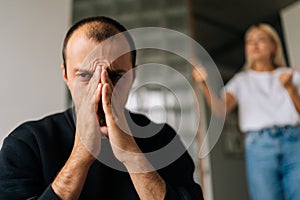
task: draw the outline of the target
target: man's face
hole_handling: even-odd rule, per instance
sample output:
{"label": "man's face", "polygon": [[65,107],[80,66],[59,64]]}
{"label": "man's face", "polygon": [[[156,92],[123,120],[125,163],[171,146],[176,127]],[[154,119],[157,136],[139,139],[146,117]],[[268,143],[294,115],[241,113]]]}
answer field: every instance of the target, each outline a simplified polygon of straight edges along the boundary
{"label": "man's face", "polygon": [[[71,93],[76,110],[78,109],[85,95],[87,95],[89,82],[97,66],[101,68],[105,68],[108,73],[112,87],[116,85],[119,79],[128,72],[125,77],[125,80],[122,80],[122,84],[118,85],[118,91],[114,91],[118,104],[117,108],[124,107],[126,103],[129,91],[131,87],[133,79],[133,73],[129,72],[132,68],[131,56],[129,50],[129,45],[124,37],[119,37],[116,39],[103,42],[99,44],[92,40],[87,38],[82,31],[79,30],[74,33],[70,39],[66,48],[66,55],[67,73],[62,66],[65,83],[66,82]],[[104,113],[102,108],[102,104],[100,99],[97,113],[98,113],[100,124],[105,125]],[[127,51],[129,53],[122,54]]]}

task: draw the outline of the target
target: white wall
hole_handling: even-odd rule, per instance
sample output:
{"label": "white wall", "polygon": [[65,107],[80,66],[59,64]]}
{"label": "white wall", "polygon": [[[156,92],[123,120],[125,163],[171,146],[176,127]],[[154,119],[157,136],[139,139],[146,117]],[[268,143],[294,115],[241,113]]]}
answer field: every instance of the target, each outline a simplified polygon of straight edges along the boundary
{"label": "white wall", "polygon": [[52,112],[63,110],[66,105],[66,93],[60,70],[62,41],[69,24],[71,13],[71,0],[50,0],[46,1],[32,0],[0,0],[0,25],[1,29],[0,34],[0,93],[0,147],[5,136],[20,123],[32,119],[38,119]]}
{"label": "white wall", "polygon": [[291,66],[295,66],[296,67],[300,70],[300,22],[300,1],[298,1],[286,8],[281,11],[281,15],[283,26],[285,37],[288,53],[289,58]]}

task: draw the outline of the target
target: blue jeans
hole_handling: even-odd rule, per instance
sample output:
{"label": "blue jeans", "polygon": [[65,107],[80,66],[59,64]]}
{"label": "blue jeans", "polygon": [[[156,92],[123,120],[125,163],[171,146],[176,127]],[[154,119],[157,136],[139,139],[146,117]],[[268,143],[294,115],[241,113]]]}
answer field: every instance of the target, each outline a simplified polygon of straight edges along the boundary
{"label": "blue jeans", "polygon": [[300,200],[300,132],[299,128],[292,126],[286,126],[282,127],[267,128],[259,131],[251,131],[246,133],[245,149],[245,153],[247,176],[249,191],[252,200]]}

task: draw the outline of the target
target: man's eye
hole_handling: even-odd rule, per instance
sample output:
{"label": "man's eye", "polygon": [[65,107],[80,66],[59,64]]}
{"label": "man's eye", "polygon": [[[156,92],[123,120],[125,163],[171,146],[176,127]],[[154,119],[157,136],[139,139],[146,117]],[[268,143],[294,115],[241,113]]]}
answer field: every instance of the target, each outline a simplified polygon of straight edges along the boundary
{"label": "man's eye", "polygon": [[109,77],[113,83],[119,82],[117,81],[123,76],[121,74],[109,73]]}
{"label": "man's eye", "polygon": [[80,79],[82,81],[89,81],[91,77],[91,74],[90,73],[80,72],[82,73],[78,73],[77,75]]}

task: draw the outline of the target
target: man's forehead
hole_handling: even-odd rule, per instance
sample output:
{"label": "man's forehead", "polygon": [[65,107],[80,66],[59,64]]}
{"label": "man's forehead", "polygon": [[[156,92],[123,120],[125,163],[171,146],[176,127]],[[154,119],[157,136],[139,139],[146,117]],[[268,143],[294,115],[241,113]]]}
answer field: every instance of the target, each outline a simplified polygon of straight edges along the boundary
{"label": "man's forehead", "polygon": [[99,42],[95,42],[95,46],[94,48],[88,56],[87,60],[88,59],[92,62],[100,62],[100,64],[110,64],[119,62],[120,60],[124,61],[126,59],[130,58],[131,49],[129,44],[124,36],[124,35],[119,34],[115,36],[113,36],[103,41]]}
{"label": "man's forehead", "polygon": [[114,51],[120,51],[120,49],[128,50],[126,51],[129,52],[130,48],[130,46],[127,39],[124,35],[123,33],[118,33],[118,34],[111,36],[108,38],[99,42],[95,42],[97,43],[97,46],[102,46],[104,48],[108,48]]}
{"label": "man's forehead", "polygon": [[132,68],[131,57],[130,53],[126,53],[122,55],[117,55],[119,56],[114,58],[112,57],[108,57],[100,56],[96,54],[92,54],[88,55],[80,68],[83,70],[85,70],[94,71],[98,65],[99,66],[102,67],[102,66],[112,71],[127,71]]}
{"label": "man's forehead", "polygon": [[[121,32],[111,25],[107,25],[105,26],[100,24],[96,28],[92,26],[87,24],[75,30],[69,40],[69,42],[67,46],[70,46],[69,43],[75,40],[87,40],[92,42],[96,45],[109,46],[114,45],[112,46],[126,48],[130,49],[130,46],[127,37],[126,37],[124,32]],[[113,29],[114,29],[114,31],[110,31],[110,33],[106,33],[107,26],[108,26]],[[102,27],[105,30],[101,30]]]}
{"label": "man's forehead", "polygon": [[93,60],[95,58],[100,59],[107,60],[111,63],[115,61],[118,58],[123,55],[131,52],[130,46],[125,36],[121,33],[110,37],[100,42],[95,40],[96,39],[88,38],[87,35],[82,31],[76,31],[72,36],[67,47],[67,52],[72,54],[73,55],[80,54],[81,52],[88,55],[85,56]]}

